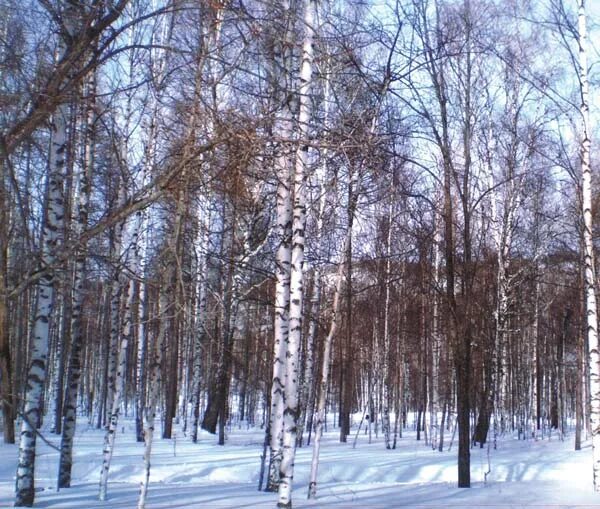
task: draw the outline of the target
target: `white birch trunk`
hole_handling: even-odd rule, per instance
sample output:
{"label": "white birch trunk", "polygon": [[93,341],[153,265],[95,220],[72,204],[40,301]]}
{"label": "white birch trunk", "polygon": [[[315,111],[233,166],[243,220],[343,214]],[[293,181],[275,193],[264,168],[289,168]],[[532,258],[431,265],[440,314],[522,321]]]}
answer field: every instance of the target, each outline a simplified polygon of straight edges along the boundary
{"label": "white birch trunk", "polygon": [[[73,441],[75,434],[77,411],[77,399],[81,377],[81,353],[83,348],[84,336],[82,320],[82,310],[84,295],[83,287],[86,276],[86,245],[84,244],[76,257],[75,264],[72,293],[71,330],[71,348],[67,378],[65,401],[63,409],[63,421],[60,454],[58,488],[70,487],[73,450]],[[94,127],[95,117],[93,99],[89,98],[86,108],[86,137],[83,156],[84,166],[79,179],[77,193],[77,208],[74,226],[74,238],[77,240],[87,226],[94,157]],[[87,88],[87,93],[91,98],[96,93],[93,74]]]}
{"label": "white birch trunk", "polygon": [[[285,359],[289,330],[290,269],[291,259],[291,218],[292,214],[289,184],[280,178],[277,188],[277,221],[276,228],[280,243],[276,257],[276,281],[273,372],[271,392],[270,433],[270,457],[268,491],[275,491],[279,484],[279,466],[281,462],[283,431],[284,392],[286,366]],[[287,162],[283,163],[287,166]]]}
{"label": "white birch trunk", "polygon": [[[147,382],[148,378],[146,372],[146,368],[148,353],[148,343],[146,323],[148,312],[147,280],[148,272],[146,257],[146,247],[144,247],[140,264],[140,269],[143,279],[140,283],[138,297],[137,333],[138,343],[136,362],[136,383],[135,381],[137,402],[136,407],[136,433],[139,433],[139,420],[142,419],[146,404]],[[138,434],[138,442],[140,438]]]}
{"label": "white birch trunk", "polygon": [[110,409],[110,416],[104,440],[103,455],[103,461],[100,479],[99,492],[99,500],[103,501],[106,500],[108,474],[111,462],[120,409],[121,402],[124,391],[126,370],[127,366],[127,348],[132,335],[132,331],[133,327],[131,309],[133,303],[134,293],[134,282],[130,279],[127,283],[125,289],[126,294],[124,308],[123,328],[119,345],[117,368],[115,382],[115,393],[112,399],[112,406]]}
{"label": "white birch trunk", "polygon": [[[306,420],[308,426],[312,426],[313,418],[315,393],[314,386],[314,352],[321,306],[322,272],[320,266],[316,266],[314,273],[314,279],[311,300],[311,317],[308,331],[306,361],[302,397],[306,398]],[[317,214],[316,236],[316,242],[321,245],[327,199],[327,188],[326,181],[327,177],[329,152],[326,146],[321,151],[321,160],[315,175],[318,190],[319,206]],[[323,128],[327,129],[329,122],[329,108],[331,89],[329,75],[326,73],[323,94],[324,110]],[[302,439],[302,429],[299,437]],[[300,423],[304,427],[304,420]],[[311,430],[309,428],[309,439]]]}
{"label": "white birch trunk", "polygon": [[305,190],[308,161],[309,124],[312,116],[312,105],[311,90],[314,52],[313,45],[315,30],[316,0],[304,0],[304,36],[300,77],[299,102],[299,146],[296,155],[294,178],[294,205],[293,212],[290,290],[289,331],[286,358],[285,407],[283,418],[283,446],[280,476],[278,507],[292,507],[291,495],[296,445],[298,410],[299,351],[301,342],[304,283],[303,279],[306,209]]}
{"label": "white birch trunk", "polygon": [[[291,260],[291,228],[293,220],[291,190],[291,171],[287,144],[291,138],[293,130],[293,116],[287,99],[280,112],[281,118],[277,126],[277,131],[283,142],[279,144],[275,164],[277,179],[276,222],[275,233],[279,244],[276,256],[276,271],[274,340],[273,373],[271,391],[271,403],[269,429],[270,437],[270,458],[267,491],[278,491],[283,448],[283,421],[285,390],[286,362],[286,354],[289,335],[289,315]],[[289,16],[290,6],[284,1],[284,15]],[[289,55],[284,55],[284,67],[288,66]],[[286,53],[291,51],[291,46],[287,45]],[[285,40],[289,38],[291,34],[285,33]]]}
{"label": "white birch trunk", "polygon": [[[147,275],[148,266],[147,255],[150,248],[150,233],[145,233],[145,239],[137,256],[140,266],[139,270],[142,277],[140,283],[138,299],[139,303],[137,332],[138,342],[136,365],[136,395],[137,399],[136,412],[136,431],[138,435],[138,442],[143,432],[143,421],[145,412],[147,387],[146,383],[148,378],[145,369],[148,353],[148,330],[145,324],[148,318]],[[141,179],[141,186],[146,186],[148,178],[154,173],[156,155],[157,133],[156,123],[158,115],[158,101],[153,97],[153,108],[148,131],[148,143],[145,150],[145,159],[143,173]],[[148,219],[146,213],[142,213],[139,217],[141,223],[139,231],[146,232]]]}
{"label": "white birch trunk", "polygon": [[30,356],[30,362],[26,380],[26,387],[24,411],[20,437],[18,465],[16,475],[16,491],[15,506],[32,506],[34,501],[34,475],[36,448],[36,428],[42,420],[40,404],[46,380],[50,321],[55,298],[54,291],[55,276],[53,266],[55,265],[60,233],[63,229],[64,219],[64,201],[63,190],[67,145],[67,120],[69,116],[69,106],[62,103],[53,117],[51,125],[51,139],[49,173],[47,186],[47,206],[41,236],[41,268],[47,270],[38,283]]}
{"label": "white birch trunk", "polygon": [[[162,314],[158,335],[155,343],[150,366],[148,406],[145,408],[144,431],[144,440],[145,444],[144,453],[144,471],[142,480],[140,484],[140,492],[137,507],[139,509],[144,509],[148,490],[151,466],[151,453],[155,428],[156,410],[160,397],[160,392],[162,385],[162,371],[161,367],[164,354],[166,332],[169,321],[167,315],[168,301],[166,289],[170,283],[164,281],[160,291],[159,304],[159,314]],[[172,280],[173,275],[169,278]]]}
{"label": "white birch trunk", "polygon": [[[143,418],[146,406],[147,398],[147,384],[148,376],[146,372],[146,368],[148,355],[148,330],[147,325],[149,310],[149,298],[147,292],[148,268],[147,255],[150,245],[150,235],[146,233],[139,252],[139,269],[142,279],[139,283],[138,300],[137,329],[137,341],[138,339],[135,374],[136,378],[135,382],[136,392],[136,440],[140,442],[143,434]],[[143,214],[142,222],[140,231],[146,232],[147,224],[147,216]]]}
{"label": "white birch trunk", "polygon": [[[329,371],[331,354],[333,339],[338,327],[341,295],[344,278],[345,261],[340,261],[338,267],[332,305],[332,311],[330,327],[324,342],[321,375],[319,385],[315,427],[315,435],[314,440],[308,491],[308,499],[316,498],[320,446],[325,420],[327,390],[329,378]],[[352,229],[347,230],[343,250],[340,252],[345,253],[348,245],[352,237]]]}
{"label": "white birch trunk", "polygon": [[320,269],[315,269],[314,274],[314,278],[310,303],[310,320],[307,333],[306,346],[306,350],[304,354],[304,370],[299,400],[304,410],[302,414],[299,418],[298,427],[298,445],[302,447],[303,433],[305,429],[305,423],[310,421],[309,414],[313,411],[314,397],[314,356],[320,311],[321,285],[320,279],[322,276]]}
{"label": "white birch trunk", "polygon": [[441,216],[434,210],[433,264],[433,278],[434,286],[432,298],[432,374],[431,378],[432,388],[431,414],[430,418],[431,440],[431,445],[433,450],[438,449],[440,432],[438,421],[438,415],[440,407],[440,385],[439,374],[441,342],[440,315],[440,305],[438,294],[442,290],[440,282],[441,281],[440,272],[442,237],[441,225],[442,227]]}
{"label": "white birch trunk", "polygon": [[[104,441],[103,454],[103,461],[100,478],[99,489],[99,499],[102,501],[106,500],[108,474],[112,457],[121,404],[125,388],[125,379],[127,368],[127,347],[133,336],[133,303],[135,295],[135,287],[133,279],[129,277],[125,284],[125,297],[121,330],[118,353],[118,360],[115,379],[115,384],[110,415]],[[139,261],[137,257],[139,253],[136,247],[138,245],[140,229],[142,222],[139,215],[134,224],[129,244],[131,247],[128,252],[132,253],[126,261],[130,273],[134,275]]]}
{"label": "white birch trunk", "polygon": [[389,390],[390,381],[389,372],[390,339],[389,328],[390,292],[391,254],[392,232],[393,210],[393,196],[390,200],[388,216],[388,229],[386,241],[385,285],[384,320],[383,348],[382,363],[381,367],[382,389],[381,395],[383,412],[382,413],[382,425],[384,437],[384,442],[386,449],[391,449],[390,432],[390,410],[389,405],[390,401]]}
{"label": "white birch trunk", "polygon": [[192,383],[193,397],[193,411],[192,442],[197,443],[200,410],[201,393],[202,351],[207,334],[206,327],[207,301],[207,288],[208,268],[207,257],[202,250],[208,250],[210,230],[210,218],[207,212],[204,222],[202,236],[202,244],[197,251],[199,260],[197,291],[198,298],[197,323],[195,334],[193,358],[193,379]]}
{"label": "white birch trunk", "polygon": [[[124,226],[124,221],[116,225],[114,233],[113,252],[113,278],[111,282],[110,303],[110,329],[108,351],[107,395],[103,421],[104,423],[108,424],[110,417],[113,404],[113,399],[116,392],[116,376],[118,360],[118,347],[119,343],[120,319],[122,289],[121,286],[121,273],[120,260],[122,244],[122,238]],[[117,203],[121,204],[124,203],[124,198],[121,183],[120,196]]]}
{"label": "white birch trunk", "polygon": [[598,341],[597,309],[595,291],[595,281],[593,239],[592,191],[590,154],[591,136],[589,113],[589,96],[587,46],[587,30],[585,0],[578,0],[579,64],[579,75],[581,98],[581,119],[580,148],[582,172],[582,208],[584,227],[583,238],[584,242],[585,296],[590,371],[589,384],[591,406],[590,413],[590,424],[592,432],[593,466],[593,482],[595,491],[600,491],[600,355]]}

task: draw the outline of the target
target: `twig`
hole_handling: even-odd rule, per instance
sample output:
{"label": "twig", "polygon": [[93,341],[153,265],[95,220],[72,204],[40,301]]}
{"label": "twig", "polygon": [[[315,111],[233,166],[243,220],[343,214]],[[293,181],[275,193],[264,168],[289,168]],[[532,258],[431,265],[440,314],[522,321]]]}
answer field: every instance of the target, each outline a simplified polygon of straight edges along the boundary
{"label": "twig", "polygon": [[36,435],[40,437],[44,443],[50,447],[58,452],[60,452],[61,448],[53,444],[47,439],[43,436],[41,432],[33,425],[26,415],[21,412],[17,412],[17,414],[23,418],[29,425],[34,431]]}

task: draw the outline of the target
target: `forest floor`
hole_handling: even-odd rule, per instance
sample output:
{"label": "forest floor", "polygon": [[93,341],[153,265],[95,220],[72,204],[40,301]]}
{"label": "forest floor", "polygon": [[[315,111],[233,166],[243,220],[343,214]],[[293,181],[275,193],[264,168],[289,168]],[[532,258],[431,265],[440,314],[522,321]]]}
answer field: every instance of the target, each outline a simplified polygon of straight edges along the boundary
{"label": "forest floor", "polygon": [[[438,452],[417,441],[413,431],[405,431],[395,450],[385,450],[381,435],[370,444],[364,432],[359,435],[356,449],[352,447],[354,434],[347,444],[339,444],[337,432],[331,431],[323,439],[319,475],[318,500],[306,500],[312,447],[298,448],[294,484],[294,508],[384,508],[407,507],[432,509],[443,508],[600,508],[600,495],[592,491],[591,448],[587,441],[581,451],[574,452],[572,433],[563,443],[555,434],[543,440],[519,440],[505,435],[498,443],[498,449],[489,451],[491,471],[484,481],[488,467],[488,448],[472,448],[472,489],[456,489],[456,442],[450,452]],[[156,440],[153,448],[151,478],[147,508],[275,508],[277,495],[257,491],[263,440],[263,430],[236,427],[228,431],[227,446],[218,446],[213,435],[203,434],[195,445],[179,430],[174,440]],[[133,509],[136,505],[143,468],[142,459],[143,445],[135,442],[133,422],[126,420],[119,430],[110,471],[107,502],[97,501],[103,432],[81,424],[77,431],[72,488],[56,491],[58,453],[40,440],[36,468],[36,508]],[[17,446],[0,444],[0,507],[12,507],[17,453]],[[47,434],[47,438],[57,446],[60,441],[58,436]]]}

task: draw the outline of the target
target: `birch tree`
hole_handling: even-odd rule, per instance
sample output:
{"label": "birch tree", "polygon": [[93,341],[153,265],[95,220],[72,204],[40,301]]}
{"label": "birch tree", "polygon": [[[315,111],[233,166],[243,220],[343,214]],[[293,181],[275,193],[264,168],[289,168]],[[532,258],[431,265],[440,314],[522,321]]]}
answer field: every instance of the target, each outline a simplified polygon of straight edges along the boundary
{"label": "birch tree", "polygon": [[[138,252],[137,248],[139,240],[140,230],[142,221],[134,221],[129,233],[130,237],[129,248],[126,253],[126,264],[129,274],[123,276],[124,301],[120,327],[120,332],[115,377],[114,391],[110,400],[112,405],[108,408],[109,416],[104,439],[103,456],[99,487],[99,499],[102,501],[106,500],[109,469],[113,452],[122,401],[125,390],[125,380],[127,369],[127,349],[133,337],[133,303],[135,296],[135,287],[133,277],[136,273],[138,262],[137,256]],[[121,228],[126,229],[124,222]]]}
{"label": "birch tree", "polygon": [[[163,269],[163,283],[160,290],[159,299],[159,309],[160,323],[158,332],[151,351],[149,369],[149,378],[148,382],[149,390],[148,404],[145,409],[144,424],[144,440],[145,444],[143,457],[144,463],[144,471],[140,487],[140,492],[137,505],[137,509],[144,509],[149,485],[151,466],[151,456],[154,437],[156,413],[162,386],[162,366],[166,344],[166,339],[169,320],[168,314],[170,306],[168,301],[169,291],[176,282],[175,264],[169,263]],[[169,250],[173,249],[173,244]]]}
{"label": "birch tree", "polygon": [[[320,449],[326,415],[327,388],[329,381],[330,364],[333,341],[339,325],[341,302],[344,279],[344,272],[347,268],[347,260],[342,259],[338,264],[335,279],[335,284],[332,299],[330,324],[327,336],[324,338],[321,371],[317,392],[317,406],[315,412],[315,430],[308,490],[308,499],[316,498]],[[352,228],[348,227],[344,237],[343,250],[339,253],[345,253],[352,237]],[[360,193],[358,188],[353,197],[353,201],[349,205],[350,212],[354,215]],[[357,171],[354,175],[355,183],[355,188],[359,187],[359,175]]]}
{"label": "birch tree", "polygon": [[600,353],[598,341],[598,331],[597,308],[595,289],[594,252],[592,232],[593,231],[592,190],[592,175],[590,159],[591,134],[589,108],[588,53],[586,10],[585,0],[578,0],[578,19],[579,77],[581,126],[580,136],[581,184],[583,227],[585,302],[590,367],[589,386],[591,400],[590,421],[592,432],[593,466],[593,482],[595,491],[600,491]]}
{"label": "birch tree", "polygon": [[[84,243],[75,261],[73,280],[71,311],[71,345],[64,406],[59,469],[58,488],[70,487],[73,450],[77,413],[77,398],[79,391],[81,375],[81,355],[83,347],[84,335],[82,320],[82,311],[84,295],[84,284],[86,276],[86,256]],[[95,124],[94,98],[95,94],[95,76],[93,72],[86,85],[85,128],[85,139],[83,153],[83,167],[79,177],[76,193],[76,214],[74,226],[74,234],[77,239],[88,225],[89,206],[94,160]]]}
{"label": "birch tree", "polygon": [[314,52],[313,47],[315,35],[316,9],[316,0],[306,0],[303,5],[304,9],[303,23],[304,29],[304,38],[302,46],[302,61],[300,73],[298,131],[299,145],[294,166],[292,239],[289,312],[289,333],[286,351],[285,406],[283,417],[283,447],[280,471],[279,498],[278,507],[292,507],[292,500],[291,496],[298,422],[298,385],[300,378],[299,365],[299,351],[301,342],[304,289],[304,258],[306,211],[306,177],[308,169],[309,131],[312,112],[312,98],[311,93]]}
{"label": "birch tree", "polygon": [[[60,236],[64,222],[64,184],[67,150],[67,127],[70,114],[68,102],[62,102],[51,120],[51,139],[46,205],[40,243],[42,252],[40,268],[46,271],[37,284],[36,309],[31,341],[31,354],[29,364],[25,401],[19,447],[19,457],[16,478],[16,493],[15,506],[33,506],[35,494],[34,475],[35,467],[37,428],[42,424],[41,403],[47,370],[47,362],[50,320],[55,299],[55,265],[58,255]],[[67,50],[67,42],[75,29],[75,11],[73,6],[67,5],[64,12],[64,31],[61,35],[58,53],[62,56]]]}
{"label": "birch tree", "polygon": [[290,3],[286,0],[282,0],[277,5],[277,11],[283,19],[283,40],[277,42],[272,64],[271,81],[277,92],[276,96],[282,103],[274,129],[282,141],[276,147],[274,165],[277,181],[275,238],[278,244],[276,256],[276,267],[274,343],[269,431],[270,435],[270,455],[267,491],[279,490],[280,468],[283,452],[283,422],[286,375],[286,351],[289,338],[289,316],[292,237],[292,199],[290,186],[292,173],[290,165],[289,146],[293,130],[293,115],[290,102],[291,84],[289,74],[291,70],[293,14]]}
{"label": "birch tree", "polygon": [[[3,435],[4,443],[15,443],[14,419],[15,415],[14,406],[15,399],[13,395],[13,370],[8,319],[9,309],[7,300],[8,286],[8,264],[10,224],[9,220],[10,212],[10,193],[7,184],[7,172],[4,150],[0,148],[0,395],[3,423]],[[8,25],[12,19],[7,12],[3,12],[4,19],[0,24],[0,36],[7,41]],[[4,59],[6,55],[6,49],[4,45],[0,50],[0,58]],[[5,73],[0,70],[0,81],[4,81]],[[0,89],[4,94],[4,88]]]}

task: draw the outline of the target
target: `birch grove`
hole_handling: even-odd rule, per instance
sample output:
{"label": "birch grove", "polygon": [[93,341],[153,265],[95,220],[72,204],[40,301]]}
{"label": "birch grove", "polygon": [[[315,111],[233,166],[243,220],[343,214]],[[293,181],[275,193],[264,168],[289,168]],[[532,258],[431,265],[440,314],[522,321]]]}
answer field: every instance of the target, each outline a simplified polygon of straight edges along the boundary
{"label": "birch grove", "polygon": [[[79,431],[103,434],[98,497],[105,501],[111,491],[111,472],[134,431],[140,446],[138,508],[153,505],[157,444],[168,443],[176,456],[181,439],[200,450],[215,443],[225,456],[234,434],[261,434],[260,495],[279,507],[293,507],[294,478],[309,478],[308,498],[320,496],[327,450],[351,439],[356,449],[367,443],[393,465],[398,446],[410,440],[429,449],[432,463],[455,454],[457,487],[468,488],[475,479],[474,448],[502,449],[505,440],[574,442],[574,450],[593,449],[593,482],[598,491],[600,462],[600,389],[593,208],[595,203],[594,138],[599,113],[595,101],[597,12],[582,0],[514,3],[475,0],[399,0],[395,2],[291,0],[152,0],[24,2],[8,0],[0,6],[0,404],[4,441],[9,445],[17,436],[15,506],[31,506],[48,495],[36,481],[36,454],[41,439],[55,453],[58,489],[78,490]],[[311,456],[310,464],[295,461],[298,454]]]}

